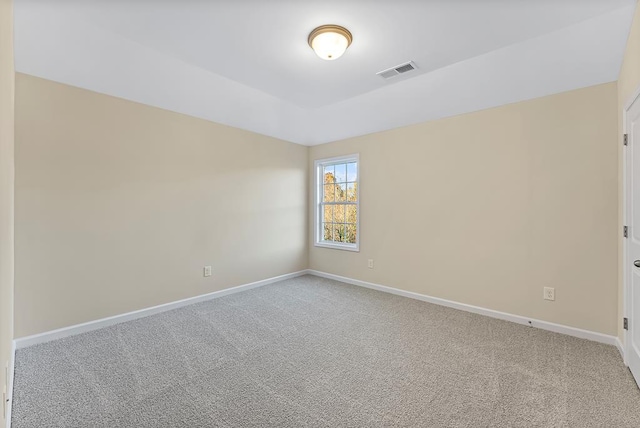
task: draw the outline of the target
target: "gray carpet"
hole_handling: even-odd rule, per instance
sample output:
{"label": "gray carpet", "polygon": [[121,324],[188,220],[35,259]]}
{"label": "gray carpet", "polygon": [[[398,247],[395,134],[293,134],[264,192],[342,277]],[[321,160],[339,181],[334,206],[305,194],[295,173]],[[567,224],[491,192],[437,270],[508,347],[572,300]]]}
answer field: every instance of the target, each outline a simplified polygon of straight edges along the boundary
{"label": "gray carpet", "polygon": [[311,276],[305,276],[161,314],[17,351],[12,427],[220,427],[271,426],[366,427],[385,426],[462,427],[640,427],[640,393],[616,348]]}

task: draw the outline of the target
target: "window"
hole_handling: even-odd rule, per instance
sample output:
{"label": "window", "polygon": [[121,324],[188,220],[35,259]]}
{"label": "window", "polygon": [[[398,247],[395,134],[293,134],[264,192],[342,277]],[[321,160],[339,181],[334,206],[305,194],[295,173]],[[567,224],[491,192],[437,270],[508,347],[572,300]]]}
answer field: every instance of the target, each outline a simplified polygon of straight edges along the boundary
{"label": "window", "polygon": [[359,163],[358,154],[336,158],[315,161],[316,175],[316,198],[315,245],[320,246],[355,251],[359,251],[359,191],[358,187],[359,179],[358,171]]}

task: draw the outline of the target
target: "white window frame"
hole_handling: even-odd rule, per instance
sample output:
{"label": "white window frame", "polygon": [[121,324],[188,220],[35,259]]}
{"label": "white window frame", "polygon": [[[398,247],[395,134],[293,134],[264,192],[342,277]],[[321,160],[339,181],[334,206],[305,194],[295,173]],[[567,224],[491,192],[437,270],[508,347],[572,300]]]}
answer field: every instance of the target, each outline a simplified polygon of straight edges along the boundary
{"label": "white window frame", "polygon": [[[314,219],[314,246],[320,247],[359,252],[360,236],[360,210],[359,206],[360,200],[360,184],[361,170],[359,158],[359,154],[352,154],[343,156],[314,160],[315,175],[314,190],[314,210],[315,214]],[[321,206],[322,191],[320,187],[320,183],[324,184],[324,179],[322,172],[324,166],[329,166],[333,164],[340,164],[350,162],[357,162],[357,177],[356,181],[357,185],[356,204],[356,244],[347,243],[329,242],[322,240],[322,221]]]}

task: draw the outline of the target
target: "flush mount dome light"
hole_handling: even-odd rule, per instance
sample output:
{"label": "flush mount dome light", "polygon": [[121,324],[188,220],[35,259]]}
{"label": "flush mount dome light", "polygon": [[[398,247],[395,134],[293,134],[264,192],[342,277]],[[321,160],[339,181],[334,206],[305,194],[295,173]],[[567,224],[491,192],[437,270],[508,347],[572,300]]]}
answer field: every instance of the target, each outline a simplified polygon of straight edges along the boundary
{"label": "flush mount dome light", "polygon": [[351,33],[345,28],[337,25],[324,25],[314,29],[309,35],[308,42],[311,47],[319,57],[325,60],[334,60],[342,56],[351,43],[353,38]]}

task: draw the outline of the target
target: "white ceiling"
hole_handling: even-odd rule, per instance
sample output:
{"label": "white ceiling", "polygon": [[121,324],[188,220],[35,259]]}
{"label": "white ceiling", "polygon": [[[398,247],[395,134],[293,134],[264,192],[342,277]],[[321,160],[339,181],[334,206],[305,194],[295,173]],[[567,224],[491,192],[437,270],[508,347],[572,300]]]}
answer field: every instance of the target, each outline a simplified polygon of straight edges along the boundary
{"label": "white ceiling", "polygon": [[[173,1],[77,0],[15,0],[16,67],[18,71],[269,135],[302,144],[312,145],[617,80],[636,0],[424,0],[367,1],[305,0],[193,0]],[[344,25],[354,34],[353,44],[339,61],[319,60],[307,44],[307,34],[316,26],[329,23]],[[420,70],[388,81],[374,73],[410,60],[414,61]]]}

